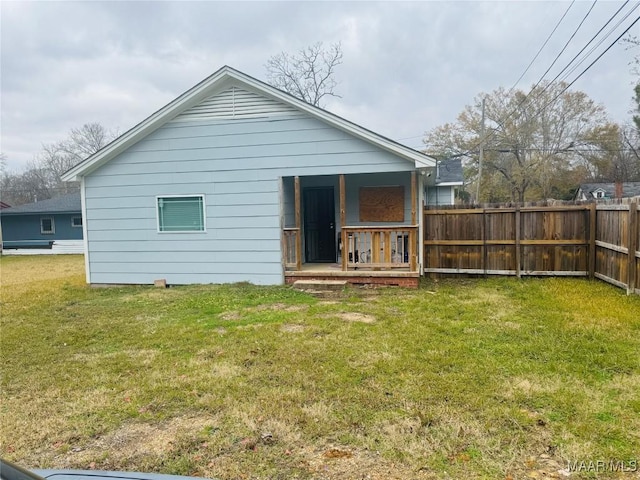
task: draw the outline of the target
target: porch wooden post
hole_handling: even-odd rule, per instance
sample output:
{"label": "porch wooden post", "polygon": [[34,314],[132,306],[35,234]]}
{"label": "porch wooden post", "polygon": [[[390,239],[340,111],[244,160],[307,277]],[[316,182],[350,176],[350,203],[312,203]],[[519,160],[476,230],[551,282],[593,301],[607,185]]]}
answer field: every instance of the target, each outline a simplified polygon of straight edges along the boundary
{"label": "porch wooden post", "polygon": [[297,230],[296,235],[296,269],[299,271],[302,267],[302,240],[301,236],[302,232],[301,225],[301,208],[300,185],[300,180],[297,175],[294,180],[294,184],[295,220],[295,226]]}
{"label": "porch wooden post", "polygon": [[411,175],[411,222],[413,226],[417,225],[417,183],[416,172],[412,170]]}
{"label": "porch wooden post", "polygon": [[349,248],[347,235],[344,229],[346,225],[346,196],[345,179],[344,174],[339,174],[339,192],[341,236],[341,254],[342,270],[347,271]]}
{"label": "porch wooden post", "polygon": [[[416,173],[415,170],[411,172],[411,220],[412,226],[417,225],[417,182]],[[409,240],[410,250],[409,254],[410,258],[410,271],[415,272],[417,269],[417,263],[416,259],[417,253],[417,240],[414,229],[412,229],[409,236]]]}

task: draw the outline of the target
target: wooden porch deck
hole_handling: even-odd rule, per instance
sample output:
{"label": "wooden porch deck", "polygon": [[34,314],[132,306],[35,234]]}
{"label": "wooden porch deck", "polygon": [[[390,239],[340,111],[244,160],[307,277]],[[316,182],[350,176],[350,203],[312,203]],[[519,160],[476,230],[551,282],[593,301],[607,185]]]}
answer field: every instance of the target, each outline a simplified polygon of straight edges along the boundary
{"label": "wooden porch deck", "polygon": [[[410,287],[418,287],[420,274],[418,266],[417,182],[415,172],[411,172],[411,224],[395,223],[404,221],[404,211],[402,207],[398,218],[390,219],[378,212],[365,214],[368,220],[381,223],[377,225],[347,225],[345,175],[339,175],[339,194],[340,230],[338,242],[337,263],[304,263],[305,257],[310,254],[303,252],[303,239],[300,178],[294,176],[294,209],[295,225],[289,227],[282,218],[282,235],[281,240],[285,283],[290,284],[299,279],[316,280],[343,280],[353,284],[396,285]],[[327,258],[319,255],[309,255],[312,259]],[[323,242],[314,238],[311,245]],[[378,210],[385,208],[377,204]],[[364,218],[361,211],[360,222]],[[333,233],[334,222],[330,228]],[[400,207],[404,206],[403,198]]]}
{"label": "wooden porch deck", "polygon": [[377,271],[375,270],[362,268],[343,271],[340,263],[307,263],[302,265],[302,269],[296,271],[288,270],[285,271],[285,284],[291,284],[298,280],[304,279],[323,280],[334,280],[338,279],[346,281],[350,284],[361,285],[398,286],[413,288],[418,288],[420,272],[412,272],[407,268],[400,268],[392,270]]}

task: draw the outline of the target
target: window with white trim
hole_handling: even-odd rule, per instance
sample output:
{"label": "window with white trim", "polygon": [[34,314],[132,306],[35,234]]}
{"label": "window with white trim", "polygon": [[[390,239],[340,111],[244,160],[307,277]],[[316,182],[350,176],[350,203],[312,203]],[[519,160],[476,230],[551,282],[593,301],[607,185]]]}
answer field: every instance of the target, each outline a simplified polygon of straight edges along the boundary
{"label": "window with white trim", "polygon": [[71,219],[71,223],[72,227],[82,227],[82,217],[72,217]]}
{"label": "window with white trim", "polygon": [[205,218],[204,195],[192,195],[190,196],[167,196],[157,197],[157,206],[158,232],[201,232],[205,231]]}
{"label": "window with white trim", "polygon": [[54,219],[50,217],[43,217],[40,219],[41,233],[42,234],[54,234],[55,232],[55,228]]}

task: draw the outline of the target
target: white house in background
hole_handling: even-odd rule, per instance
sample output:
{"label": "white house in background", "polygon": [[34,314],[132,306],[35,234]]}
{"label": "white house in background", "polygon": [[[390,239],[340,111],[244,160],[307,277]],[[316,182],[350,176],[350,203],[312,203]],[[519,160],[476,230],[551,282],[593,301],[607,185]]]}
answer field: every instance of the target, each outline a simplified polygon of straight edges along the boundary
{"label": "white house in background", "polygon": [[598,183],[589,183],[581,184],[574,196],[574,200],[581,201],[598,200],[602,200],[618,198],[630,198],[640,196],[640,182],[622,182],[618,184],[618,191],[616,191],[616,183],[610,182],[602,182]]}
{"label": "white house in background", "polygon": [[[65,174],[64,179],[81,181],[87,282],[94,284],[150,284],[162,278],[169,284],[248,282],[259,284],[280,284],[302,278],[342,278],[352,282],[417,285],[421,261],[422,204],[431,198],[427,179],[437,179],[435,159],[314,106],[226,65]],[[438,199],[453,198],[454,184],[438,183]],[[449,172],[440,169],[440,179],[448,178]]]}
{"label": "white house in background", "polygon": [[438,160],[435,171],[435,175],[427,177],[424,183],[425,187],[425,203],[429,205],[451,205],[455,204],[455,196],[457,188],[462,187],[464,183],[462,163],[460,158],[449,158],[451,159]]}

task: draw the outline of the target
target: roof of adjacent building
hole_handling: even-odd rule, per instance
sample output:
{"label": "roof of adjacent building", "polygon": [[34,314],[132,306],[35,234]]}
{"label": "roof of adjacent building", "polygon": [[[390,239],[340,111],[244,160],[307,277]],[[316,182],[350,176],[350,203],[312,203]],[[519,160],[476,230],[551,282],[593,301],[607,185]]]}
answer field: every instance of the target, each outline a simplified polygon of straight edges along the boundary
{"label": "roof of adjacent building", "polygon": [[[615,183],[611,182],[604,183],[586,183],[580,185],[580,190],[588,197],[590,196],[595,198],[597,197],[593,194],[598,191],[603,191],[606,198],[615,198]],[[631,197],[640,196],[640,182],[622,182],[623,192],[623,198],[627,198]]]}
{"label": "roof of adjacent building", "polygon": [[81,213],[81,199],[80,192],[69,194],[49,199],[2,209],[1,215],[34,214],[41,214],[45,213],[49,214],[58,213]]}
{"label": "roof of adjacent building", "polygon": [[224,66],[213,74],[176,98],[168,104],[148,117],[97,152],[69,170],[61,177],[65,181],[78,180],[92,172],[173,119],[181,113],[197,105],[210,96],[217,93],[232,82],[245,86],[266,97],[292,107],[367,142],[415,163],[416,168],[435,166],[435,159],[423,153],[385,137],[287,93],[228,66]]}
{"label": "roof of adjacent building", "polygon": [[460,158],[449,158],[438,162],[436,185],[462,185],[464,181],[463,174],[462,162]]}

